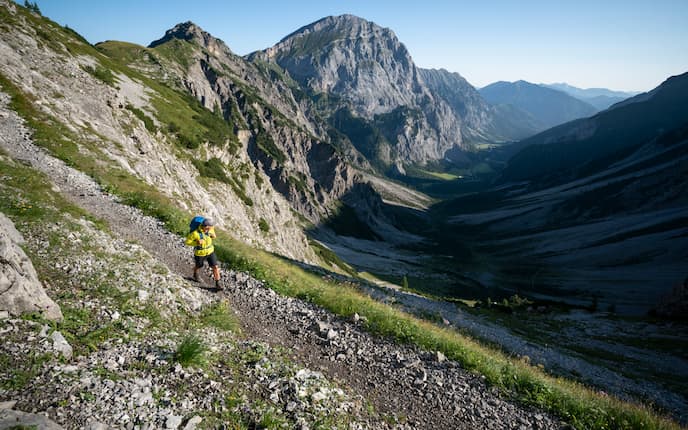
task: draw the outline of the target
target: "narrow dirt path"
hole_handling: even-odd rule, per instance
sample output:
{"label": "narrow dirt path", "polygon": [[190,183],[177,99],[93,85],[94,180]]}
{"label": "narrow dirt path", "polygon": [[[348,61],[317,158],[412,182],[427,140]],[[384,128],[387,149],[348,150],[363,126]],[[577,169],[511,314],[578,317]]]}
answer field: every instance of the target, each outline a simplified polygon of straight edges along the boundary
{"label": "narrow dirt path", "polygon": [[[302,301],[278,295],[244,273],[222,270],[222,276],[226,294],[240,318],[246,336],[284,349],[300,364],[322,372],[330,378],[369,399],[376,410],[390,417],[394,428],[433,429],[471,429],[478,428],[501,429],[551,429],[564,427],[562,423],[544,413],[526,408],[501,398],[496,391],[487,387],[482,378],[463,370],[457,363],[445,360],[440,355],[422,351],[369,335],[356,321],[345,321]],[[114,235],[139,243],[157,259],[181,276],[189,277],[192,262],[190,249],[184,246],[180,238],[167,231],[157,220],[143,215],[137,210],[117,202],[113,196],[105,194],[91,178],[65,165],[31,142],[29,133],[15,113],[6,109],[7,96],[0,92],[0,147],[12,157],[45,173],[67,198],[93,215],[106,221]]]}

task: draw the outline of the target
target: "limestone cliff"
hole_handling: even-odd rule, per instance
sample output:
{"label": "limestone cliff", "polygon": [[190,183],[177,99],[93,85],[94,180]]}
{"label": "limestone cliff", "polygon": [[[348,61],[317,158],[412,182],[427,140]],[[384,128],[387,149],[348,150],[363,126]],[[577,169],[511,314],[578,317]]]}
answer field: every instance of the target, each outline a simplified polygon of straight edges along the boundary
{"label": "limestone cliff", "polygon": [[[330,116],[333,126],[349,136],[360,151],[380,161],[383,166],[399,165],[440,160],[465,151],[473,151],[478,143],[507,140],[513,137],[508,129],[499,131],[501,118],[482,99],[475,89],[462,78],[451,83],[460,85],[451,89],[452,100],[444,95],[446,88],[438,87],[437,82],[443,75],[430,71],[425,71],[416,67],[408,51],[391,30],[352,15],[323,18],[289,35],[267,50],[252,54],[252,58],[276,63],[288,71],[289,75],[308,89],[313,99],[326,99],[330,102],[323,113]],[[341,124],[341,109],[349,110],[352,116],[366,120],[385,139],[373,139],[372,143],[361,142],[361,130],[352,131],[349,123]],[[370,151],[370,144],[376,147]]]}

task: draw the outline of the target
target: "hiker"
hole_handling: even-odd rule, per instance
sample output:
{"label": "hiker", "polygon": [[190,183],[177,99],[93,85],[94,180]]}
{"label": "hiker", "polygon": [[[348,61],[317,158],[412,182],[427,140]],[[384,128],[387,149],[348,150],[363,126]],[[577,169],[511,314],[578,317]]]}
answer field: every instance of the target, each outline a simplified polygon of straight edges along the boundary
{"label": "hiker", "polygon": [[[200,221],[200,217],[197,217],[192,220],[191,231],[187,236],[185,243],[189,246],[194,246],[194,261],[193,278],[197,283],[199,280],[198,271],[203,267],[206,259],[212,270],[216,288],[221,288],[220,283],[220,276],[217,258],[214,252],[213,240],[216,236],[214,229],[214,224],[213,220],[209,218],[205,218]],[[196,223],[198,224],[197,228],[193,229]]]}

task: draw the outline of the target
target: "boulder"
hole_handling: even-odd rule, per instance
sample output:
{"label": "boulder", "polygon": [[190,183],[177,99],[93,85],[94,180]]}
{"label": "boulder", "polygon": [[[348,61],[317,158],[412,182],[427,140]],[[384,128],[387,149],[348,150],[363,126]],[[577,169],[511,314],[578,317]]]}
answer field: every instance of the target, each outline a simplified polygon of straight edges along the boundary
{"label": "boulder", "polygon": [[13,428],[36,428],[44,430],[62,430],[62,427],[43,415],[29,413],[13,410],[5,409],[0,411],[0,429]]}
{"label": "boulder", "polygon": [[32,263],[20,246],[25,242],[22,236],[16,229],[12,221],[0,212],[0,311],[7,311],[10,315],[18,316],[24,313],[39,312],[48,320],[61,321],[63,317],[59,307],[45,292]]}

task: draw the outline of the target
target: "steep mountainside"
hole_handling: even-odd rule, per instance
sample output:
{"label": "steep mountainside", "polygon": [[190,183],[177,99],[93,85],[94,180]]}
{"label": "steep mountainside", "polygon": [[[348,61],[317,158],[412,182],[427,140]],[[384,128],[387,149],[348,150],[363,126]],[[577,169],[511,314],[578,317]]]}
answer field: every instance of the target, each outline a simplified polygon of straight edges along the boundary
{"label": "steep mountainside", "polygon": [[510,104],[532,115],[540,124],[539,131],[579,118],[590,116],[598,111],[593,106],[577,99],[563,92],[522,81],[512,82],[496,82],[480,89],[480,93],[491,105],[501,105]]}
{"label": "steep mountainside", "polygon": [[[504,288],[532,286],[534,299],[558,289],[570,262],[576,263],[575,288],[596,276],[656,265],[669,274],[683,256],[685,183],[670,174],[685,178],[685,128],[676,129],[640,147],[597,174],[543,190],[523,180],[476,196],[481,209],[473,211],[471,198],[429,208],[435,201],[379,174],[391,166],[476,190],[479,181],[458,171],[438,173],[417,163],[485,160],[473,150],[526,134],[532,118],[514,109],[489,107],[459,74],[417,69],[391,32],[350,16],[327,19],[308,27],[333,24],[330,32],[301,30],[283,41],[316,49],[324,39],[330,48],[314,58],[331,61],[346,79],[319,93],[307,82],[263,52],[240,58],[229,47],[191,22],[181,23],[147,47],[112,40],[93,46],[75,32],[42,17],[36,4],[0,0],[0,263],[0,428],[304,428],[409,429],[613,427],[631,420],[644,428],[676,428],[653,413],[609,400],[610,395],[647,400],[685,422],[685,367],[681,347],[685,330],[635,323],[623,348],[608,340],[592,350],[622,358],[630,350],[638,358],[632,372],[622,373],[612,364],[588,363],[574,350],[547,343],[567,326],[566,338],[605,337],[626,321],[599,325],[600,315],[579,325],[578,315],[524,308],[529,299],[520,299],[511,321],[546,326],[543,342],[521,334],[489,310],[469,309],[455,300],[436,300],[447,292],[494,291],[492,282]],[[611,221],[624,228],[591,244],[577,224],[561,224],[584,237],[563,252],[552,227],[547,222],[562,214],[575,214],[566,199],[601,187],[608,199],[607,184],[632,184],[621,194],[649,196],[652,182],[643,182],[655,173],[660,186],[678,189],[648,201],[648,211]],[[215,249],[221,262],[221,282],[213,283],[204,269],[199,280],[188,279],[194,259],[183,241],[191,215],[212,216],[219,227]],[[650,343],[679,343],[654,356],[635,346],[637,332],[652,335]],[[662,254],[642,243],[627,243],[646,235],[667,243]],[[605,389],[602,395],[558,378],[565,375]],[[608,208],[592,207],[583,217],[597,224]],[[463,329],[504,349],[493,349],[460,334]],[[470,307],[496,304],[477,295],[465,301]],[[643,283],[648,272],[635,269],[626,278]],[[372,81],[387,93],[365,98]],[[639,294],[633,290],[619,305],[636,305]],[[603,271],[588,273],[587,260],[602,262]],[[600,195],[591,194],[574,209],[598,202]],[[356,105],[338,86],[373,106]]]}
{"label": "steep mountainside", "polygon": [[512,135],[509,127],[498,127],[493,113],[463,79],[451,78],[460,83],[446,99],[432,88],[424,79],[428,78],[441,89],[441,76],[431,72],[423,72],[415,66],[408,52],[392,31],[355,16],[343,15],[323,19],[298,30],[267,50],[252,54],[251,58],[274,62],[288,71],[289,75],[304,86],[333,126],[349,138],[356,147],[384,169],[395,165],[401,172],[405,163],[420,163],[454,157],[462,161],[461,151],[472,151],[477,143],[496,142],[522,137],[527,131],[518,130]]}
{"label": "steep mountainside", "polygon": [[580,303],[593,303],[623,312],[643,314],[667,300],[685,300],[678,297],[666,298],[687,276],[688,254],[685,246],[688,230],[688,74],[670,78],[652,92],[634,97],[592,117],[568,123],[521,142],[528,145],[509,161],[497,186],[487,194],[469,196],[441,205],[436,209],[448,214],[457,234],[461,232],[479,239],[478,254],[488,254],[494,265],[490,276],[496,276],[496,281],[515,290]]}

